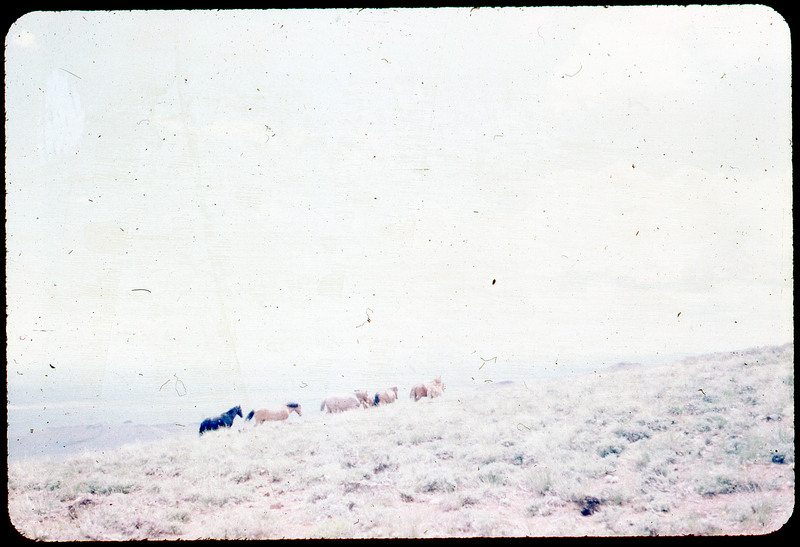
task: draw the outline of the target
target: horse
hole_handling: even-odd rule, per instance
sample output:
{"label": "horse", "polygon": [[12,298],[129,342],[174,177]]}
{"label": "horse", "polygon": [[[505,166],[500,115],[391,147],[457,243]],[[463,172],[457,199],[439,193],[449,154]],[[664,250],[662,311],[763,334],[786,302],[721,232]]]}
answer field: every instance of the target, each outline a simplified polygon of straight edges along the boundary
{"label": "horse", "polygon": [[216,430],[221,427],[231,427],[236,416],[242,417],[241,407],[238,405],[232,408],[228,411],[214,418],[207,418],[200,424],[199,434],[202,436],[205,431]]}
{"label": "horse", "polygon": [[355,394],[343,396],[331,396],[322,401],[320,411],[327,409],[327,413],[341,412],[355,408],[360,406],[366,408],[368,405],[367,401],[368,395],[364,392],[356,392]]}
{"label": "horse", "polygon": [[428,397],[432,398],[437,396],[441,396],[445,388],[443,384],[440,376],[430,382],[417,384],[411,388],[410,398],[414,399],[415,402],[424,397]]}
{"label": "horse", "polygon": [[290,413],[295,412],[301,417],[301,406],[296,403],[288,403],[284,406],[276,409],[267,409],[251,410],[245,419],[248,420],[255,419],[255,425],[259,425],[265,421],[282,421],[288,419]]}
{"label": "horse", "polygon": [[374,399],[373,406],[381,404],[387,404],[395,402],[398,396],[398,387],[392,387],[385,391],[376,393]]}
{"label": "horse", "polygon": [[427,388],[425,384],[421,383],[415,385],[411,388],[410,397],[414,399],[415,402],[424,397],[427,397]]}
{"label": "horse", "polygon": [[366,409],[370,404],[370,398],[369,394],[365,391],[361,390],[354,390],[354,394],[357,398],[362,406]]}

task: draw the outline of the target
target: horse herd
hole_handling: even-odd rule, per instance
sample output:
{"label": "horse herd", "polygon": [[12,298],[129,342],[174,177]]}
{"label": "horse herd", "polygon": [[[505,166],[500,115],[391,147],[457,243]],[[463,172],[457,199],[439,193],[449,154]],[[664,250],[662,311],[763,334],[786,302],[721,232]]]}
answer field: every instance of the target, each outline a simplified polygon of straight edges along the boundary
{"label": "horse herd", "polygon": [[[373,395],[361,390],[355,390],[352,395],[332,396],[323,400],[319,410],[335,413],[357,408],[366,408],[383,404],[389,404],[395,402],[398,397],[398,387],[393,387],[383,391],[377,392]],[[266,421],[278,421],[287,420],[291,412],[296,412],[298,416],[302,416],[300,404],[295,403],[289,403],[281,407],[272,409],[268,408],[250,411],[247,415],[246,420],[253,420],[254,425],[258,425]],[[201,423],[199,431],[200,436],[207,431],[231,427],[236,416],[243,417],[241,407],[237,405],[219,416],[212,418],[207,418]],[[415,402],[425,397],[434,398],[442,395],[445,389],[440,376],[432,381],[415,385],[411,388],[410,396]]]}

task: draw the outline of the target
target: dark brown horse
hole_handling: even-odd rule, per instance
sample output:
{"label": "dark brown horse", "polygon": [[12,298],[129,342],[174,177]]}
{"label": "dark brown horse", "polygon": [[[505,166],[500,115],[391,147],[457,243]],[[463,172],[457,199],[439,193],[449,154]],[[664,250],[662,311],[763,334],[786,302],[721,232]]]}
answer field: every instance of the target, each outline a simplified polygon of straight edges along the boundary
{"label": "dark brown horse", "polygon": [[223,414],[214,418],[207,418],[202,422],[199,431],[200,436],[205,432],[211,430],[216,430],[223,427],[227,428],[231,427],[236,416],[242,417],[242,412],[240,406],[236,406]]}

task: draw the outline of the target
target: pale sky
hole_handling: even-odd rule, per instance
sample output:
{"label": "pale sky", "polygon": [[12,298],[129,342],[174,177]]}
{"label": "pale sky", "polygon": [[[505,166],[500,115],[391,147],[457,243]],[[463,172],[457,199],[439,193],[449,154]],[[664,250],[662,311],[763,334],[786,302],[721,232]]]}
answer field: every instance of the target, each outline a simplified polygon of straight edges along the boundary
{"label": "pale sky", "polygon": [[385,379],[472,374],[484,358],[531,369],[558,361],[728,350],[793,341],[791,106],[789,27],[777,12],[762,6],[696,7],[253,11],[71,12],[29,13],[10,27],[5,41],[8,347],[9,393],[20,379],[44,371],[81,384],[157,385],[175,375],[207,392],[232,377],[241,387],[251,375],[296,381],[321,375]]}

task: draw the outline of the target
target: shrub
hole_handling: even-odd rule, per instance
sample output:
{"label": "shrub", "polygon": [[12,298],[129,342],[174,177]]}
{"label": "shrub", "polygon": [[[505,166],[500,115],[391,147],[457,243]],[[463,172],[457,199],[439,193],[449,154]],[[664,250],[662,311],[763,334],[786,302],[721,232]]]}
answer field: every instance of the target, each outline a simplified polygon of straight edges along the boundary
{"label": "shrub", "polygon": [[478,476],[481,482],[494,486],[498,486],[507,484],[509,475],[513,474],[514,470],[514,467],[504,462],[498,461],[481,467]]}
{"label": "shrub", "polygon": [[543,495],[549,491],[552,485],[553,481],[552,475],[550,469],[546,467],[536,466],[525,471],[524,476],[523,485],[527,487],[532,492],[539,495]]}
{"label": "shrub", "polygon": [[597,452],[600,457],[603,458],[613,454],[621,454],[625,450],[625,446],[620,444],[613,444],[604,446],[598,448]]}
{"label": "shrub", "polygon": [[447,478],[441,477],[426,477],[418,482],[416,489],[417,492],[452,492],[456,490],[457,486],[455,483]]}
{"label": "shrub", "polygon": [[632,443],[636,442],[640,440],[649,438],[650,435],[646,428],[642,427],[633,427],[629,428],[624,428],[616,430],[615,433],[616,435],[625,439],[629,442]]}
{"label": "shrub", "polygon": [[703,496],[711,496],[741,492],[751,492],[758,491],[762,488],[755,482],[726,475],[717,475],[708,478],[697,486],[697,493]]}

